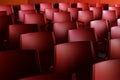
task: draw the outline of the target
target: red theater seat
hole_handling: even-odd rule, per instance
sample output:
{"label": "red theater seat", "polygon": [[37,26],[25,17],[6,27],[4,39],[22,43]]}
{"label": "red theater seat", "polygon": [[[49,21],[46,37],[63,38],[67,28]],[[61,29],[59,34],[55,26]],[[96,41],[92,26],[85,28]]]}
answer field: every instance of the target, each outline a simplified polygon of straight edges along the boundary
{"label": "red theater seat", "polygon": [[63,23],[54,23],[53,26],[53,30],[55,37],[56,44],[61,43],[68,42],[68,30],[72,29],[76,29],[76,23],[72,22],[65,22]]}
{"label": "red theater seat", "polygon": [[111,59],[120,59],[120,53],[119,55],[120,51],[120,39],[113,39],[109,40],[109,51],[108,58]]}
{"label": "red theater seat", "polygon": [[69,30],[68,33],[68,38],[69,42],[73,42],[84,41],[96,41],[94,30],[95,29],[90,28],[88,29],[79,29]]}
{"label": "red theater seat", "polygon": [[111,27],[111,32],[110,30],[111,34],[111,38],[113,39],[118,38],[120,38],[120,26],[113,26],[115,27]]}
{"label": "red theater seat", "polygon": [[35,5],[33,4],[20,4],[20,10],[35,10]]}
{"label": "red theater seat", "polygon": [[45,11],[45,9],[53,8],[53,4],[49,3],[40,3],[40,11],[43,12]]}
{"label": "red theater seat", "polygon": [[77,2],[77,8],[81,8],[83,10],[89,10],[89,4],[87,3]]}
{"label": "red theater seat", "polygon": [[44,72],[49,72],[50,70],[50,66],[53,65],[54,55],[54,44],[52,32],[32,32],[34,33],[30,33],[22,34],[21,37],[21,49],[33,49],[38,50],[39,54],[37,55],[39,59],[41,71]]}
{"label": "red theater seat", "polygon": [[58,2],[59,8],[59,10],[62,11],[67,11],[67,10],[70,6],[70,4],[69,3],[61,2],[59,4]]}
{"label": "red theater seat", "polygon": [[119,68],[120,66],[120,60],[106,60],[108,61],[104,61],[94,64],[93,67],[93,80],[119,80],[120,78],[119,76],[120,72]]}
{"label": "red theater seat", "polygon": [[72,43],[67,43],[59,44],[55,46],[55,72],[61,74],[69,75],[74,72],[77,74],[77,79],[80,80],[91,80],[92,76],[91,68],[92,66],[92,56],[93,52],[92,54],[91,43],[89,42],[70,42]]}
{"label": "red theater seat", "polygon": [[69,12],[54,12],[53,19],[53,21],[54,23],[59,22],[71,22],[71,20],[72,22],[71,17]]}
{"label": "red theater seat", "polygon": [[24,17],[25,21],[24,19],[24,24],[37,24],[39,29],[39,31],[43,31],[45,28],[45,21],[44,14],[40,13],[38,14],[32,13],[34,14],[30,13],[32,14],[25,14],[25,19]]}
{"label": "red theater seat", "polygon": [[12,49],[20,49],[20,35],[26,33],[34,32],[38,32],[38,26],[34,24],[16,24],[12,25],[9,25],[9,33],[8,31],[9,35],[9,48]]}

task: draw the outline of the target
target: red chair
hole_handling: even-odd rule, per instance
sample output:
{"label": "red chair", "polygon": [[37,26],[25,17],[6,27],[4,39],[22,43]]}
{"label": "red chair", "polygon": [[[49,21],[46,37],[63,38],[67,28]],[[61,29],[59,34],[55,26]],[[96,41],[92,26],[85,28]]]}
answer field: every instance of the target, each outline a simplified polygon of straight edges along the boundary
{"label": "red chair", "polygon": [[109,7],[109,10],[114,10],[116,13],[117,18],[120,18],[120,7]]}
{"label": "red chair", "polygon": [[20,4],[20,10],[35,10],[35,5],[33,4]]}
{"label": "red chair", "polygon": [[[89,28],[90,26],[90,21],[94,20],[93,19],[93,12],[91,11],[86,10],[84,11],[78,11],[78,23],[82,24],[82,27],[85,28]],[[78,27],[81,27],[81,25],[78,25]]]}
{"label": "red chair", "polygon": [[37,52],[33,50],[7,50],[9,51],[5,50],[7,51],[0,51],[0,80],[17,80],[17,79],[30,76],[37,75],[40,73],[40,68],[39,70],[38,64],[36,60],[36,54]]}
{"label": "red chair", "polygon": [[66,22],[62,23],[54,23],[53,26],[53,30],[55,37],[56,44],[61,43],[69,42],[68,41],[68,30],[72,29],[76,29],[76,23],[70,22]]}
{"label": "red chair", "polygon": [[120,54],[119,56],[120,50],[120,39],[112,39],[110,40],[109,41],[109,50],[108,59],[120,59]]}
{"label": "red chair", "polygon": [[79,29],[69,30],[68,33],[68,38],[69,42],[73,42],[84,41],[96,41],[94,30],[95,29],[89,28],[87,29]]}
{"label": "red chair", "polygon": [[109,23],[109,29],[110,31],[110,27],[118,25],[117,24],[117,20],[116,22],[117,18],[115,11],[111,10],[103,10],[102,15],[102,19],[104,19],[108,21]]}
{"label": "red chair", "polygon": [[9,48],[12,49],[20,49],[20,35],[26,33],[34,32],[38,32],[38,26],[34,24],[15,24],[13,25],[9,25],[9,30],[8,28],[9,33],[8,31],[9,35],[9,41],[8,39],[9,43]]}
{"label": "red chair", "polygon": [[53,8],[53,5],[50,3],[40,3],[40,11],[43,12],[45,11],[45,9]]}
{"label": "red chair", "polygon": [[45,21],[44,14],[40,13],[38,14],[32,13],[34,14],[30,13],[32,14],[25,14],[25,19],[24,17],[25,21],[24,19],[24,24],[37,24],[39,29],[39,31],[44,31],[45,27]]}
{"label": "red chair", "polygon": [[54,12],[53,17],[53,21],[54,23],[59,22],[71,22],[71,20],[72,22],[71,17],[69,12]]}
{"label": "red chair", "polygon": [[62,11],[67,11],[67,10],[70,6],[70,4],[69,3],[61,2],[59,4],[58,2],[59,8],[59,10]]}
{"label": "red chair", "polygon": [[92,58],[92,54],[93,54],[91,49],[91,45],[90,42],[73,42],[69,43],[65,43],[61,44],[55,46],[55,71],[56,73],[68,75],[74,72],[77,74],[77,78],[80,80],[91,80],[92,76],[91,78],[92,74],[91,69],[92,65],[91,64]]}
{"label": "red chair", "polygon": [[111,39],[120,38],[120,26],[113,26],[115,27],[111,27],[111,32],[110,30],[111,34]]}
{"label": "red chair", "polygon": [[14,14],[13,6],[11,5],[0,5],[0,11],[6,11],[7,12],[7,16],[8,15]]}
{"label": "red chair", "polygon": [[78,13],[79,9],[77,8],[68,8],[68,10],[66,11],[70,12],[71,18],[72,16],[72,20],[73,22],[77,21],[78,17]]}
{"label": "red chair", "polygon": [[100,7],[91,7],[89,8],[91,12],[92,11],[93,11],[93,15],[95,20],[102,19],[102,8]]}
{"label": "red chair", "polygon": [[25,14],[36,13],[38,12],[35,10],[19,10],[18,13],[18,21],[23,23],[24,21]]}
{"label": "red chair", "polygon": [[38,50],[39,54],[37,55],[40,63],[40,66],[41,72],[49,72],[50,70],[51,64],[53,67],[54,55],[54,42],[52,32],[32,32],[34,33],[30,33],[22,34],[21,37],[21,49],[33,49]]}
{"label": "red chair", "polygon": [[47,9],[45,9],[45,12],[44,16],[45,14],[45,19],[48,21],[53,21],[53,16],[54,12],[59,12],[59,9],[51,8]]}
{"label": "red chair", "polygon": [[108,24],[106,20],[95,20],[90,22],[90,26],[92,29],[93,27],[96,35],[96,40],[98,41],[102,41],[108,39]]}
{"label": "red chair", "polygon": [[118,59],[119,60],[115,59],[117,60],[109,60],[100,62],[93,65],[93,80],[119,80],[120,78],[119,76],[120,72],[119,68],[120,66],[120,60]]}
{"label": "red chair", "polygon": [[77,2],[77,8],[81,8],[83,10],[89,10],[89,6],[88,3],[85,3]]}

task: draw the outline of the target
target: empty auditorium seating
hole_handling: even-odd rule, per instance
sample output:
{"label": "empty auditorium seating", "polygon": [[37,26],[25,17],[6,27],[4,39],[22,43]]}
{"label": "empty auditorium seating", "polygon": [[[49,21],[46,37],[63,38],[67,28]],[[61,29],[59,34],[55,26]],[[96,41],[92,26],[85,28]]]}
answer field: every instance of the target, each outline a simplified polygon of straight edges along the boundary
{"label": "empty auditorium seating", "polygon": [[26,77],[39,74],[40,72],[37,61],[36,60],[36,51],[32,50],[10,50],[6,51],[0,51],[0,80],[16,80],[20,78]]}
{"label": "empty auditorium seating", "polygon": [[106,61],[100,62],[93,65],[93,80],[119,80],[120,78],[119,76],[120,72],[119,68],[120,66],[120,60],[108,60]]}
{"label": "empty auditorium seating", "polygon": [[8,27],[9,31],[8,29],[9,37],[9,41],[8,39],[9,45],[9,49],[20,49],[20,35],[26,33],[34,32],[38,32],[39,30],[38,31],[38,26],[34,24],[16,24],[12,25],[9,25],[9,29]]}
{"label": "empty auditorium seating", "polygon": [[40,64],[40,68],[42,72],[49,72],[50,70],[50,66],[53,65],[54,55],[53,51],[54,53],[54,44],[52,32],[32,32],[34,33],[30,33],[22,34],[21,37],[21,49],[33,49],[38,50],[39,54],[37,55],[39,59]]}
{"label": "empty auditorium seating", "polygon": [[61,23],[54,23],[53,26],[53,30],[55,37],[56,44],[61,43],[69,42],[68,41],[68,30],[72,29],[76,29],[76,23],[72,22],[65,22]]}

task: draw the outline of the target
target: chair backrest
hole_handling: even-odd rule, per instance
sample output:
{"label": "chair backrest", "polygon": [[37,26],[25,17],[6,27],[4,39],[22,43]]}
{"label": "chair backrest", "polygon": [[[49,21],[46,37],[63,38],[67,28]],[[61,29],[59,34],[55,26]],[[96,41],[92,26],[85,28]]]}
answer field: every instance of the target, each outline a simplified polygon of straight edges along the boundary
{"label": "chair backrest", "polygon": [[39,60],[42,73],[43,72],[49,72],[50,70],[51,65],[53,65],[54,57],[54,44],[52,32],[32,32],[34,33],[30,33],[22,34],[21,37],[21,49],[33,49],[38,50],[39,54],[38,55]]}
{"label": "chair backrest", "polygon": [[35,5],[33,4],[20,4],[20,10],[35,10]]}
{"label": "chair backrest", "polygon": [[78,13],[79,9],[77,8],[68,8],[67,11],[70,12],[71,18],[72,16],[72,21],[77,21],[78,17]]}
{"label": "chair backrest", "polygon": [[93,12],[91,11],[85,10],[87,11],[78,11],[78,21],[85,22],[91,22],[89,21],[93,20]]}
{"label": "chair backrest", "polygon": [[120,38],[120,26],[113,26],[115,27],[111,27],[111,32],[110,30],[111,36],[110,34],[111,39]]}
{"label": "chair backrest", "polygon": [[0,5],[0,11],[6,11],[7,12],[7,16],[8,15],[14,14],[13,6],[11,5]]}
{"label": "chair backrest", "polygon": [[111,59],[120,59],[120,53],[119,55],[120,51],[120,39],[112,39],[110,40],[109,41],[109,45],[108,49],[109,47],[109,51],[108,58]]}
{"label": "chair backrest", "polygon": [[89,10],[89,5],[90,4],[86,3],[77,2],[77,8],[81,8],[83,10]]}
{"label": "chair backrest", "polygon": [[18,13],[18,21],[20,22],[24,22],[25,13],[26,14],[37,13],[37,11],[35,10],[19,10]]}
{"label": "chair backrest", "polygon": [[62,11],[67,11],[67,10],[70,6],[70,4],[69,3],[61,2],[59,4],[58,2],[59,8],[59,10]]}
{"label": "chair backrest", "polygon": [[86,41],[96,41],[94,30],[93,28],[89,28],[87,29],[77,29],[69,30],[68,33],[68,38],[69,42],[73,42]]}
{"label": "chair backrest", "polygon": [[53,19],[54,24],[56,22],[71,22],[71,17],[69,12],[54,12]]}
{"label": "chair backrest", "polygon": [[7,51],[0,51],[0,80],[16,80],[20,78],[26,77],[34,75],[36,75],[40,72],[39,69],[38,64],[36,60],[36,51],[32,50],[7,50],[9,51],[5,50]]}
{"label": "chair backrest", "polygon": [[92,55],[91,46],[90,42],[73,42],[71,43],[67,43],[59,44],[55,46],[55,72],[58,73],[66,74],[66,75],[74,72],[78,73],[77,72],[80,74],[79,77],[80,80],[89,80],[89,79],[91,80],[91,70],[92,64],[91,66]]}
{"label": "chair backrest", "polygon": [[120,60],[106,60],[108,61],[104,61],[94,64],[93,67],[93,80],[119,80],[120,78],[119,76],[120,72],[119,68],[120,66]]}
{"label": "chair backrest", "polygon": [[72,29],[76,29],[76,23],[72,22],[65,22],[63,23],[54,23],[53,26],[53,30],[55,37],[56,44],[61,43],[68,42],[68,30]]}
{"label": "chair backrest", "polygon": [[44,12],[46,10],[44,9],[53,8],[53,5],[50,3],[40,3],[40,11]]}
{"label": "chair backrest", "polygon": [[34,14],[30,13],[32,14],[25,14],[25,17],[24,24],[37,24],[40,31],[43,31],[45,27],[45,21],[44,14],[40,13],[38,14],[32,13]]}
{"label": "chair backrest", "polygon": [[102,15],[102,19],[104,19],[108,21],[109,23],[109,30],[110,28],[110,27],[118,25],[117,24],[117,20],[116,22],[117,19],[116,12],[112,10],[103,10]]}
{"label": "chair backrest", "polygon": [[100,19],[102,19],[102,8],[100,7],[91,7],[89,8],[91,12],[92,11],[93,11],[93,15],[95,20]]}
{"label": "chair backrest", "polygon": [[90,22],[90,26],[92,29],[93,27],[96,35],[96,40],[99,41],[104,40],[108,38],[108,24],[106,20],[95,20]]}
{"label": "chair backrest", "polygon": [[9,48],[12,49],[20,49],[20,35],[26,33],[34,32],[38,32],[39,30],[38,31],[38,26],[34,24],[15,24],[13,25],[9,25],[9,31],[8,29],[9,33],[9,41],[8,39],[9,43]]}
{"label": "chair backrest", "polygon": [[110,5],[109,10],[114,10],[116,13],[117,18],[120,18],[120,7],[115,7],[111,6]]}
{"label": "chair backrest", "polygon": [[50,8],[49,9],[45,9],[45,18],[46,20],[50,20],[53,21],[53,16],[54,12],[58,12],[59,10],[60,9]]}

